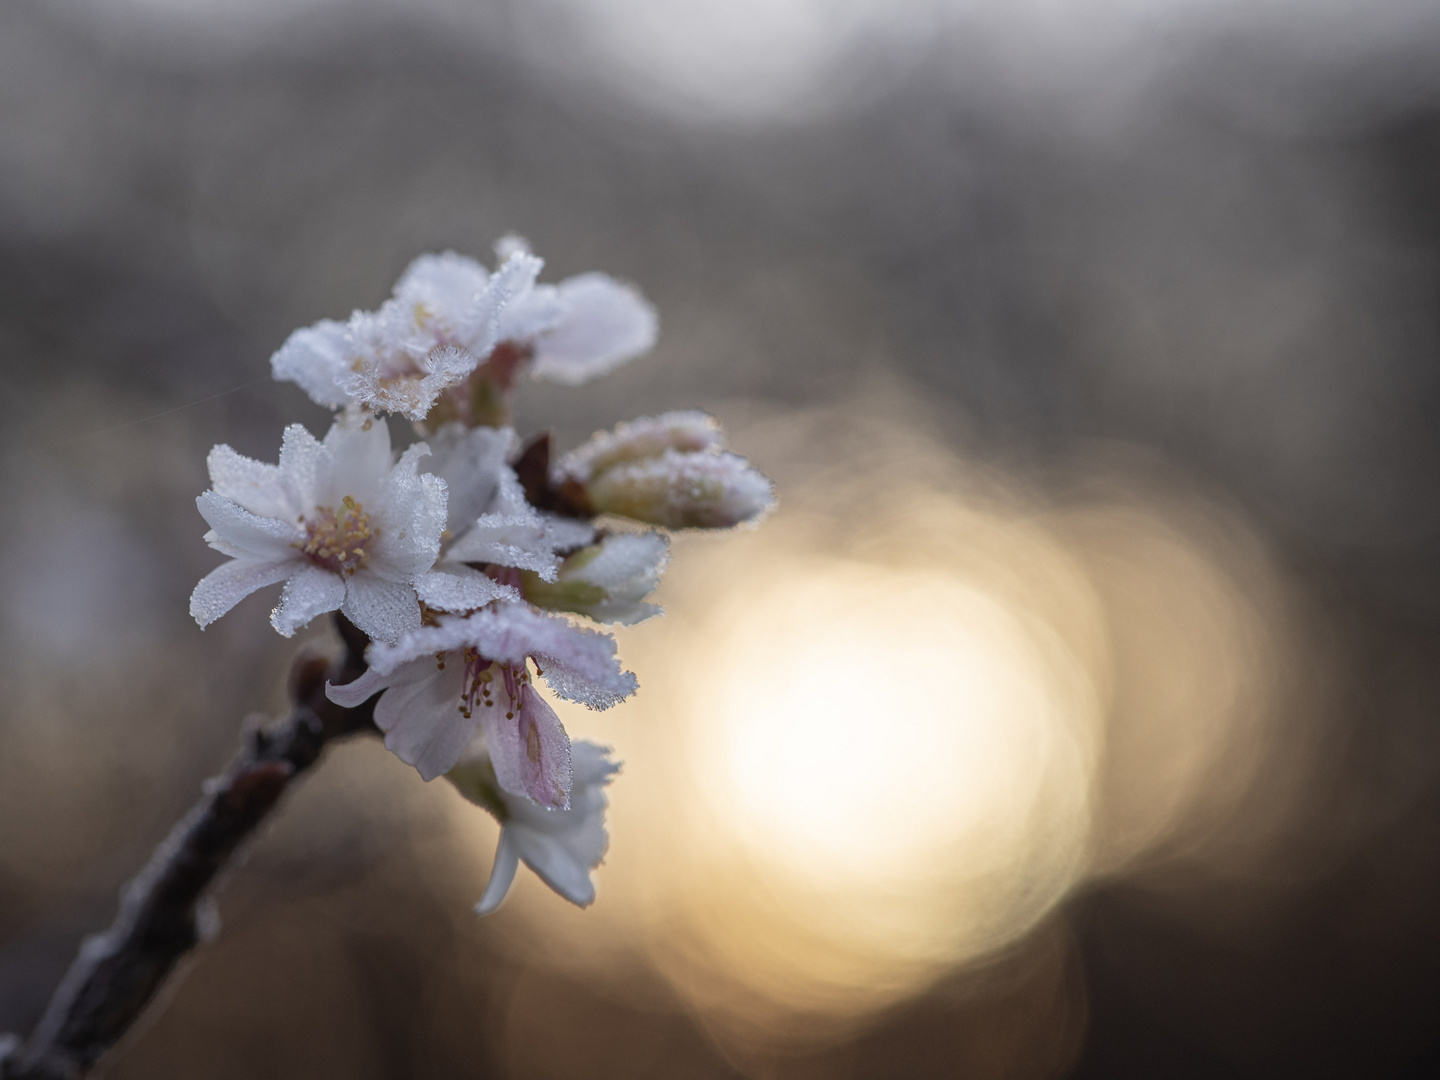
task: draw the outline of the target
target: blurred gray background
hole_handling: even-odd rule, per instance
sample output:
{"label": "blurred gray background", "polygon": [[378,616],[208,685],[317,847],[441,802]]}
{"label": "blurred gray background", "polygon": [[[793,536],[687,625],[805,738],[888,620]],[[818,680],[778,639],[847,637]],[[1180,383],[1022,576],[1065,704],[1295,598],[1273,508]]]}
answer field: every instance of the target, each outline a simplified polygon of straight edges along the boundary
{"label": "blurred gray background", "polygon": [[445,247],[481,255],[506,231],[528,236],[554,279],[596,267],[639,283],[663,318],[658,351],[584,392],[527,387],[520,427],[553,426],[563,444],[628,415],[694,405],[736,414],[908,400],[954,454],[1046,489],[1097,445],[1134,444],[1249,522],[1305,601],[1325,642],[1327,795],[1301,834],[1307,871],[1279,882],[1177,880],[1158,892],[1108,878],[1078,892],[1063,912],[1074,1013],[1062,1053],[995,1065],[971,1043],[1031,1007],[996,990],[939,988],[803,1052],[740,1060],[661,986],[620,997],[529,966],[497,924],[468,922],[466,892],[437,888],[413,863],[434,807],[370,799],[344,767],[319,771],[236,876],[221,904],[227,930],[193,965],[166,1014],[115,1058],[110,1076],[756,1076],[1419,1077],[1440,1066],[1440,28],[1440,4],[1415,2],[1088,4],[754,0],[694,14],[657,2],[219,4],[196,0],[14,0],[0,7],[0,499],[0,1030],[28,1031],[81,936],[111,918],[115,891],[233,749],[243,716],[280,707],[288,645],[265,630],[257,608],[199,635],[185,613],[189,589],[213,565],[193,503],[214,441],[272,460],[283,423],[325,419],[295,388],[269,381],[267,358],[294,327],[377,304],[414,253]]}

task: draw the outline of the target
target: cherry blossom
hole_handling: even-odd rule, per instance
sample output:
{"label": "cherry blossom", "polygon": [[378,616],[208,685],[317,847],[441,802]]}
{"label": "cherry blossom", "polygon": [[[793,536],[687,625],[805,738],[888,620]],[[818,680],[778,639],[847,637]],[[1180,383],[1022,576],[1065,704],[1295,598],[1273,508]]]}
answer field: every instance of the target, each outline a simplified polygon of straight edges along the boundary
{"label": "cherry blossom", "polygon": [[609,801],[604,790],[620,766],[609,759],[609,749],[584,740],[572,745],[573,779],[569,809],[547,809],[499,788],[484,740],[477,740],[446,776],[467,799],[490,811],[501,821],[501,833],[488,883],[475,910],[481,916],[496,911],[507,895],[521,861],[531,868],[552,890],[578,906],[588,906],[596,898],[591,872],[601,862],[609,844],[603,817]]}
{"label": "cherry blossom", "polygon": [[189,610],[202,628],[229,611],[244,597],[269,584],[285,582],[280,601],[270,616],[273,627],[288,638],[318,615],[337,609],[374,640],[392,642],[421,625],[417,588],[424,589],[439,551],[446,510],[446,484],[435,476],[418,472],[419,462],[430,452],[424,443],[413,445],[395,461],[385,423],[354,413],[341,414],[321,442],[298,424],[285,429],[278,465],[255,461],[222,444],[212,450],[207,460],[213,488],[197,498],[197,507],[211,528],[204,540],[230,558],[196,585]]}
{"label": "cherry blossom", "polygon": [[394,645],[372,644],[367,654],[368,670],[353,682],[326,688],[332,702],[351,708],[384,691],[375,706],[375,722],[385,734],[385,745],[429,780],[451,769],[482,729],[501,789],[546,806],[568,807],[571,787],[570,742],[560,721],[533,683],[530,662],[555,694],[599,710],[609,708],[634,692],[637,680],[616,663],[614,640],[607,634],[577,627],[560,617],[538,613],[524,603],[499,603],[464,618],[448,616],[413,631]]}

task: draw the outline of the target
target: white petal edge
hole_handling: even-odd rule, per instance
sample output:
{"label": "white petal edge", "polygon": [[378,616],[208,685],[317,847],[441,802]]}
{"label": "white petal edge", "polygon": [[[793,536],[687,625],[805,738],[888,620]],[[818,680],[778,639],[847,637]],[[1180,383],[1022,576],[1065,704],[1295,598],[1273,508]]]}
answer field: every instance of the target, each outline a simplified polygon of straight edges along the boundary
{"label": "white petal edge", "polygon": [[346,596],[346,586],[338,574],[311,565],[302,565],[288,578],[280,602],[271,613],[271,624],[282,636],[289,637],[317,616],[338,609]]}
{"label": "white petal edge", "polygon": [[284,580],[296,570],[296,562],[286,559],[262,562],[234,558],[214,569],[197,584],[191,595],[189,612],[202,629],[228,612],[245,597],[264,587]]}
{"label": "white petal edge", "polygon": [[519,857],[516,845],[508,830],[502,827],[489,880],[480,900],[475,907],[475,913],[482,916],[490,914],[499,908],[508,894],[518,869]]}

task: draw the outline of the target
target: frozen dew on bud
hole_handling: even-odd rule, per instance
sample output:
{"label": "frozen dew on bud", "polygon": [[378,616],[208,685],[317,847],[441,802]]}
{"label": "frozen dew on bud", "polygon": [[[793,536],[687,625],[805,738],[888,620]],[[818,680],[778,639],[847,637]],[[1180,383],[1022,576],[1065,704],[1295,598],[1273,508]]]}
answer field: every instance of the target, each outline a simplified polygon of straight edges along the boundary
{"label": "frozen dew on bud", "polygon": [[603,817],[609,801],[604,790],[620,766],[609,759],[609,750],[585,740],[572,744],[573,776],[569,808],[547,809],[511,795],[498,785],[493,765],[483,740],[476,740],[446,776],[464,798],[492,813],[501,822],[501,833],[489,881],[475,911],[483,916],[497,909],[508,894],[520,862],[524,862],[554,891],[577,906],[588,906],[596,898],[591,873],[601,862],[609,845]]}
{"label": "frozen dew on bud", "polygon": [[658,532],[622,533],[606,535],[598,543],[581,549],[564,560],[554,581],[550,582],[533,573],[522,574],[522,590],[526,599],[538,607],[580,613],[598,622],[630,625],[663,613],[657,605],[645,602],[645,598],[656,588],[669,556],[669,541]]}
{"label": "frozen dew on bud", "polygon": [[618,424],[613,430],[598,432],[566,456],[559,466],[560,475],[583,485],[610,469],[630,462],[658,457],[668,450],[688,453],[721,450],[725,444],[723,432],[716,418],[701,410],[671,411],[656,417],[644,417]]}
{"label": "frozen dew on bud", "polygon": [[429,780],[451,769],[479,731],[484,734],[501,788],[545,806],[568,806],[571,767],[569,739],[553,710],[535,688],[528,669],[531,661],[554,693],[596,709],[607,709],[635,692],[636,677],[618,667],[613,637],[575,626],[564,619],[539,613],[523,603],[501,603],[464,618],[447,616],[414,631],[394,645],[374,644],[367,653],[369,669],[356,681],[326,688],[331,701],[351,708],[384,691],[375,708],[376,723],[386,734],[386,746]]}
{"label": "frozen dew on bud", "polygon": [[285,430],[278,466],[243,457],[223,443],[208,455],[212,485],[196,502],[210,529],[205,542],[231,559],[203,578],[192,594],[190,612],[202,628],[224,614],[247,595],[267,585],[285,581],[279,605],[271,613],[272,626],[287,637],[321,614],[339,609],[358,627],[375,640],[392,641],[420,625],[421,614],[414,583],[430,570],[438,554],[447,498],[443,481],[417,470],[428,449],[419,443],[394,460],[387,427],[357,413],[340,415],[321,443],[298,424]]}
{"label": "frozen dew on bud", "polygon": [[619,425],[611,432],[600,432],[560,461],[556,470],[556,484],[582,492],[587,507],[594,512],[615,514],[667,528],[726,528],[761,518],[774,504],[773,485],[743,457],[724,450],[724,438],[716,420],[701,411],[672,412]]}
{"label": "frozen dew on bud", "polygon": [[727,528],[759,518],[774,504],[772,484],[744,458],[729,452],[709,453],[685,453],[669,450],[658,457],[633,462],[605,471],[585,489],[596,512],[615,514],[669,528]]}

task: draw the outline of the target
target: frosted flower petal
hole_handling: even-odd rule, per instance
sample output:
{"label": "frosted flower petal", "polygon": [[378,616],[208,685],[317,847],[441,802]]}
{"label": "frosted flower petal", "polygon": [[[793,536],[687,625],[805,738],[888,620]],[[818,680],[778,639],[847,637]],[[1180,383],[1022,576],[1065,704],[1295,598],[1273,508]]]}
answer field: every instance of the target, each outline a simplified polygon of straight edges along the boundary
{"label": "frosted flower petal", "polygon": [[604,817],[608,804],[605,788],[620,767],[608,758],[609,750],[584,740],[571,746],[572,783],[569,809],[550,810],[492,787],[492,765],[483,741],[476,741],[447,777],[466,798],[502,817],[501,835],[489,881],[475,912],[482,915],[497,910],[511,886],[519,861],[523,861],[554,891],[578,906],[588,906],[596,896],[591,874],[602,861],[608,846]]}
{"label": "frosted flower petal", "polygon": [[565,315],[558,325],[534,338],[534,378],[575,386],[608,373],[654,348],[658,333],[658,319],[655,311],[637,289],[602,273],[590,272],[562,281],[555,291]]}
{"label": "frosted flower petal", "polygon": [[285,637],[289,637],[315,617],[340,608],[346,596],[346,586],[338,574],[308,565],[303,565],[287,579],[280,602],[271,614],[271,625]]}
{"label": "frosted flower petal", "polygon": [[445,569],[427,572],[416,579],[415,588],[420,600],[433,610],[447,612],[465,612],[477,609],[497,600],[515,601],[521,598],[514,588],[496,582],[484,574],[463,564],[448,564]]}
{"label": "frosted flower petal", "polygon": [[371,574],[358,573],[344,581],[345,595],[339,610],[357,627],[373,639],[382,641],[393,639],[418,628],[421,620],[415,589],[410,582],[384,580]]}
{"label": "frosted flower petal", "polygon": [[328,319],[294,332],[271,358],[272,375],[278,381],[294,381],[318,404],[337,409],[351,400],[343,382],[353,358],[345,324]]}
{"label": "frosted flower petal", "polygon": [[190,601],[190,614],[202,628],[224,615],[244,598],[259,589],[286,579],[295,570],[291,560],[261,562],[232,559],[209,573],[194,589]]}

